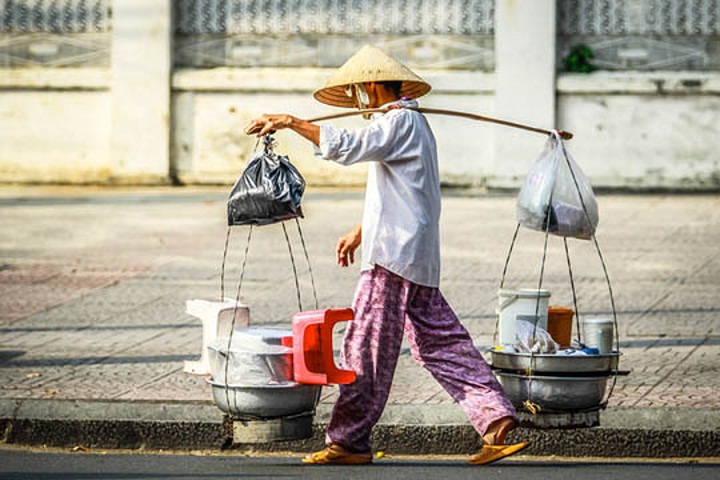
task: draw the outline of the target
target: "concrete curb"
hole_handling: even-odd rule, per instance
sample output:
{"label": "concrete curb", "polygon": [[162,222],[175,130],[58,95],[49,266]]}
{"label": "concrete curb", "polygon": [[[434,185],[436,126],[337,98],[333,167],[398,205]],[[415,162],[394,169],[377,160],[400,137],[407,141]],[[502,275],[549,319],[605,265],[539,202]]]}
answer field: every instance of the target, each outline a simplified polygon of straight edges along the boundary
{"label": "concrete curb", "polygon": [[[322,447],[325,425],[330,411],[328,405],[320,405],[317,414],[313,437],[302,441],[232,445],[229,423],[212,403],[122,402],[82,400],[19,400],[0,400],[0,424],[4,443],[64,447],[80,445],[91,448],[164,449],[184,450],[233,448],[250,451],[287,451],[306,452]],[[601,413],[601,426],[592,428],[562,429],[539,429],[521,428],[512,433],[512,437],[533,442],[526,454],[539,455],[614,457],[720,457],[720,411],[691,409],[615,409]],[[374,449],[399,454],[468,454],[480,448],[479,438],[455,405],[390,405],[373,433]]]}

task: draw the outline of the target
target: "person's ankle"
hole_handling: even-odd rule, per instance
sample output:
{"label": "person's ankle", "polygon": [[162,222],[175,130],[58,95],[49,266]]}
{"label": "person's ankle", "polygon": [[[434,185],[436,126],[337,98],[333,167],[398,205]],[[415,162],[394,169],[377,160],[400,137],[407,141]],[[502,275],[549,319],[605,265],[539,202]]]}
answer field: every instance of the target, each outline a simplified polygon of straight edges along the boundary
{"label": "person's ankle", "polygon": [[492,423],[483,437],[483,443],[486,445],[504,445],[507,434],[515,428],[517,424],[516,420],[512,417],[504,417]]}

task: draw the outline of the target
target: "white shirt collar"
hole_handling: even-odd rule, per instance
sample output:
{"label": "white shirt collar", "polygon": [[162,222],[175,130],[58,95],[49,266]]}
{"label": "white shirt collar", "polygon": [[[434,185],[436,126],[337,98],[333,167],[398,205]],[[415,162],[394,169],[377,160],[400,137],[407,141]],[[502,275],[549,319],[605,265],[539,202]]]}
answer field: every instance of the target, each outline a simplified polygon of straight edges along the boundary
{"label": "white shirt collar", "polygon": [[[412,99],[400,99],[395,101],[389,102],[378,108],[384,109],[388,108],[393,105],[399,105],[405,108],[416,108],[420,105],[416,100]],[[373,119],[379,118],[381,116],[385,113],[374,113],[372,116]]]}

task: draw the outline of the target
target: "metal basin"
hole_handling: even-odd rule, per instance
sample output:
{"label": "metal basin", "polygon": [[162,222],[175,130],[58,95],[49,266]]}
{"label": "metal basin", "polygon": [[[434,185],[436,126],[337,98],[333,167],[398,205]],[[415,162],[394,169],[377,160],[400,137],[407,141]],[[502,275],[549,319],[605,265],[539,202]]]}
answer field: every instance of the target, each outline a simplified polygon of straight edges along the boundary
{"label": "metal basin", "polygon": [[249,386],[259,386],[283,384],[294,384],[293,377],[293,356],[292,349],[280,346],[274,347],[274,351],[261,352],[244,350],[240,348],[234,348],[228,352],[226,345],[228,340],[223,338],[207,346],[211,374],[215,382],[224,385],[227,381],[232,385],[242,384]]}
{"label": "metal basin", "polygon": [[315,385],[291,384],[256,386],[228,385],[207,380],[212,387],[213,398],[216,404],[223,412],[240,416],[247,416],[263,418],[273,418],[287,416],[310,411],[314,409],[319,399],[321,386]]}
{"label": "metal basin", "polygon": [[619,352],[595,355],[574,356],[554,354],[542,354],[516,353],[497,351],[490,351],[492,368],[514,371],[530,371],[534,373],[581,373],[585,374],[610,373],[618,369]]}
{"label": "metal basin", "polygon": [[545,411],[568,411],[587,410],[600,407],[604,398],[607,384],[608,376],[568,377],[535,375],[528,376],[500,371],[494,372],[514,405],[519,408],[523,408],[523,403],[527,400],[539,405]]}

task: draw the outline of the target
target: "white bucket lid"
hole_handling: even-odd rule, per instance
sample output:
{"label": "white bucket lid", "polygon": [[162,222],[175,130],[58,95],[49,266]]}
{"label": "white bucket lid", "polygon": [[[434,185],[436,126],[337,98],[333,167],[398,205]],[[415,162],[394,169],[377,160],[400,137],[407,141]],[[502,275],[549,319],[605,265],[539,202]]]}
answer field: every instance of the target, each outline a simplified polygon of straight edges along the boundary
{"label": "white bucket lid", "polygon": [[278,342],[283,338],[293,336],[292,329],[289,329],[280,327],[258,326],[248,326],[250,327],[239,328],[234,331],[234,335],[241,337],[248,337],[259,338],[268,343],[273,343],[274,340]]}
{"label": "white bucket lid", "polygon": [[292,353],[293,349],[289,347],[278,344],[262,343],[238,343],[234,336],[229,350],[228,345],[229,339],[226,337],[220,337],[209,343],[207,348],[225,354],[229,351],[236,354],[243,354],[251,356],[282,355]]}
{"label": "white bucket lid", "polygon": [[551,291],[544,289],[520,289],[514,290],[504,289],[500,289],[498,293],[500,297],[508,297],[531,298],[543,298],[551,296]]}
{"label": "white bucket lid", "polygon": [[613,324],[614,322],[612,319],[608,318],[586,318],[582,320],[583,324],[587,323],[588,324]]}

